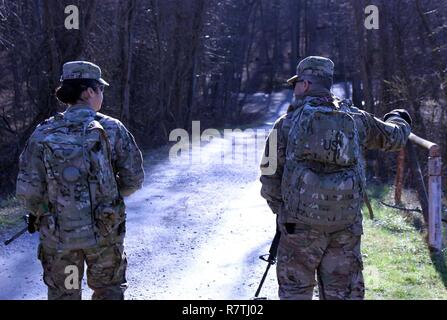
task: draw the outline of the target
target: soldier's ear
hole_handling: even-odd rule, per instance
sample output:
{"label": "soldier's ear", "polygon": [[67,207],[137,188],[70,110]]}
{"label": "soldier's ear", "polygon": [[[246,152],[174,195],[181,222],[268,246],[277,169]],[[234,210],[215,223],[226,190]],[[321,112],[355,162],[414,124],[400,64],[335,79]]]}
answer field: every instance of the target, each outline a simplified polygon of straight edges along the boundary
{"label": "soldier's ear", "polygon": [[88,86],[87,90],[86,90],[82,93],[85,94],[85,98],[87,99],[93,97],[94,97],[95,93],[96,95],[97,93],[93,88],[89,87]]}
{"label": "soldier's ear", "polygon": [[89,86],[87,90],[89,95],[92,96],[96,93],[94,89],[90,87]]}
{"label": "soldier's ear", "polygon": [[306,93],[310,88],[310,83],[311,85],[310,81],[306,80],[304,80],[303,83],[303,88]]}
{"label": "soldier's ear", "polygon": [[86,101],[93,96],[93,91],[90,90],[93,90],[89,87],[82,91],[82,92],[80,96],[80,98],[82,101]]}

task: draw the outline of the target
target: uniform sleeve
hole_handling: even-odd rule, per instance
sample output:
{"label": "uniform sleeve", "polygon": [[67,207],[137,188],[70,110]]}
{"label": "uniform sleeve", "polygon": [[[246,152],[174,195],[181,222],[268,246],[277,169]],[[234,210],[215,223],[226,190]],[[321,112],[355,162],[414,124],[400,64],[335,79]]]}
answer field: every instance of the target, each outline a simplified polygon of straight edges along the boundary
{"label": "uniform sleeve", "polygon": [[[284,135],[281,129],[283,120],[279,119],[275,124],[267,139],[262,161],[260,166],[261,170],[261,175],[260,180],[262,185],[261,190],[261,196],[266,199],[267,202],[273,213],[278,214],[283,202],[281,190],[281,184],[285,158],[286,142],[284,138]],[[271,150],[272,147],[277,147],[273,150]],[[276,140],[276,144],[272,141],[272,140]],[[276,168],[276,170],[271,170]]]}
{"label": "uniform sleeve", "polygon": [[385,151],[397,151],[405,146],[409,135],[411,131],[410,125],[403,119],[397,116],[391,117],[385,122],[364,111],[364,120],[366,127],[366,140],[365,147],[368,149],[379,149]]}
{"label": "uniform sleeve", "polygon": [[26,209],[36,214],[40,206],[47,201],[46,172],[43,160],[43,148],[36,138],[36,131],[29,139],[24,149],[19,158],[19,170],[16,185],[16,197],[25,205]]}
{"label": "uniform sleeve", "polygon": [[120,125],[116,145],[116,157],[115,168],[117,172],[117,178],[119,190],[122,196],[128,196],[141,188],[144,180],[143,159],[142,154],[136,143],[132,134],[122,125]]}

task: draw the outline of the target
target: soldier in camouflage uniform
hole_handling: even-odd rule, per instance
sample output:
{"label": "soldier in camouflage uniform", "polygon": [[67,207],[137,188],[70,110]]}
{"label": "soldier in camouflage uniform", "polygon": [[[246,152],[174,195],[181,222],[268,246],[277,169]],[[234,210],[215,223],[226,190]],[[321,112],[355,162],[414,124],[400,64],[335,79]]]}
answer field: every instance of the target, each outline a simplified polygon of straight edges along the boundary
{"label": "soldier in camouflage uniform", "polygon": [[[297,68],[297,74],[287,82],[294,86],[295,97],[286,114],[277,120],[267,142],[261,169],[261,194],[277,217],[281,237],[278,249],[277,272],[280,299],[311,299],[318,279],[319,299],[364,299],[364,287],[360,242],[363,233],[361,207],[366,183],[364,168],[364,150],[379,149],[385,151],[396,151],[404,146],[410,133],[411,117],[404,109],[398,109],[386,114],[383,121],[364,111],[353,106],[351,102],[334,96],[330,92],[333,80],[333,62],[325,57],[310,56],[301,61]],[[277,139],[277,150],[269,150],[269,139]],[[277,166],[273,174],[266,171],[274,160]],[[332,117],[337,117],[337,121],[331,121]]]}
{"label": "soldier in camouflage uniform", "polygon": [[[44,281],[48,287],[48,299],[81,299],[81,282],[84,271],[84,262],[87,266],[87,283],[94,292],[92,299],[123,299],[127,285],[125,275],[127,263],[123,245],[125,233],[125,208],[123,197],[131,194],[141,188],[144,178],[142,155],[132,135],[120,121],[98,112],[102,106],[104,86],[109,85],[101,77],[101,69],[93,63],[82,61],[64,63],[61,85],[57,90],[56,95],[61,102],[68,104],[67,110],[41,123],[30,137],[25,148],[20,157],[16,194],[24,203],[31,214],[29,225],[31,231],[39,230],[40,239],[38,257],[42,263],[44,274]],[[78,283],[67,281],[67,277],[73,271],[67,271],[67,266],[74,266],[79,272]]]}

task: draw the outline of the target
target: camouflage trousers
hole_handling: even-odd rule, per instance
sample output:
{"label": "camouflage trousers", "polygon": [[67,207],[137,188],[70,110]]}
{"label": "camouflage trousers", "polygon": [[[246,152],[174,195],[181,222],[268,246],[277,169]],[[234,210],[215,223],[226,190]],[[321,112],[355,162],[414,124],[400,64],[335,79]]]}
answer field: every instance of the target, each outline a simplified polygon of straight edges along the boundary
{"label": "camouflage trousers", "polygon": [[[84,270],[84,264],[87,264],[87,284],[94,292],[92,296],[92,300],[120,300],[124,299],[124,293],[127,288],[127,284],[125,274],[127,266],[127,260],[122,242],[111,245],[80,250],[58,251],[44,246],[40,243],[38,255],[43,267],[43,275],[44,281],[48,288],[48,300],[80,300],[82,291],[81,286]],[[73,268],[77,270],[78,278],[77,286],[73,286],[73,282],[67,286],[67,278]]]}
{"label": "camouflage trousers", "polygon": [[316,278],[317,274],[320,300],[360,300],[364,298],[364,284],[362,271],[363,266],[360,248],[362,229],[361,224],[353,227],[330,233],[304,224],[280,224],[281,237],[278,249],[277,275],[279,287],[279,299],[284,300],[308,300],[312,299],[314,288],[317,283]]}

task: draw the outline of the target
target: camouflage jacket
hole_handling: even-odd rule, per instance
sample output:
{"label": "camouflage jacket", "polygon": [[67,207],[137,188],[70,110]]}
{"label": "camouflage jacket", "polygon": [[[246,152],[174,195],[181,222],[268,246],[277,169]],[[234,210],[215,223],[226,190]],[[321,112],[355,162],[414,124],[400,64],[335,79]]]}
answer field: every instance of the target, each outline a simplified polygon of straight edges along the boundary
{"label": "camouflage jacket", "polygon": [[[105,130],[110,141],[112,157],[112,163],[116,175],[119,191],[122,196],[127,196],[141,188],[144,179],[143,162],[142,155],[132,135],[120,121],[111,117],[96,112],[88,106],[82,105],[75,105],[68,108],[63,114],[66,119],[85,119],[97,115],[98,120]],[[43,147],[42,142],[45,137],[45,131],[53,126],[55,122],[55,117],[51,117],[39,125],[35,130],[29,139],[19,159],[19,171],[17,179],[16,191],[16,195],[25,205],[28,210],[34,213],[38,212],[42,205],[48,203],[48,196],[46,178],[46,172],[43,160]]]}
{"label": "camouflage jacket", "polygon": [[[320,95],[308,96],[291,104],[286,114],[281,117],[276,121],[267,141],[264,153],[264,159],[261,165],[261,176],[260,180],[262,184],[261,193],[262,197],[266,199],[269,206],[275,214],[279,214],[283,204],[281,185],[284,167],[286,159],[286,150],[289,132],[292,122],[292,115],[296,109],[303,107],[307,103],[312,103],[321,98],[330,99],[335,99],[336,96]],[[356,122],[359,134],[359,142],[362,152],[360,162],[364,171],[365,155],[365,151],[376,149],[384,151],[396,151],[404,147],[406,143],[411,130],[409,124],[404,120],[397,116],[391,117],[385,122],[375,117],[371,114],[355,107],[351,105],[350,109],[354,114],[354,118]],[[277,142],[276,152],[269,152],[269,140],[272,139],[272,134],[276,134]],[[276,169],[274,173],[265,173],[267,168],[271,165],[270,161],[276,161]]]}

